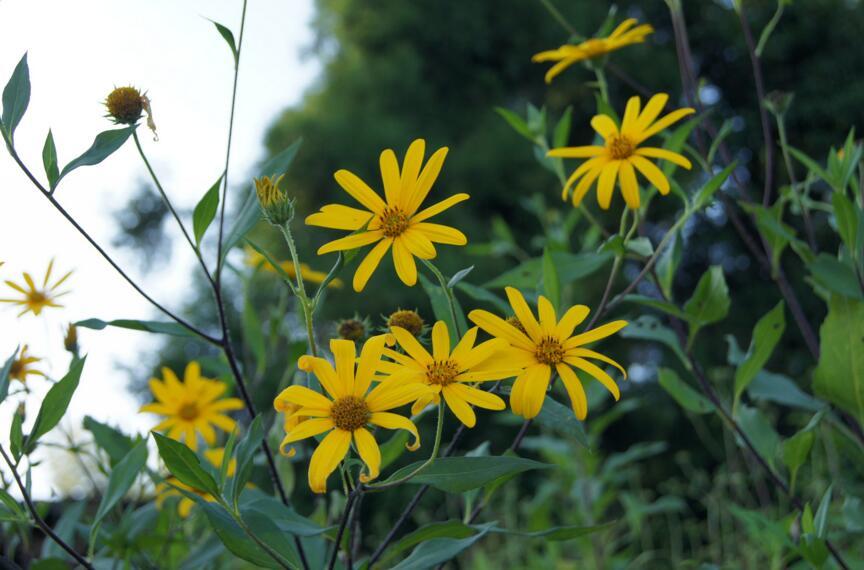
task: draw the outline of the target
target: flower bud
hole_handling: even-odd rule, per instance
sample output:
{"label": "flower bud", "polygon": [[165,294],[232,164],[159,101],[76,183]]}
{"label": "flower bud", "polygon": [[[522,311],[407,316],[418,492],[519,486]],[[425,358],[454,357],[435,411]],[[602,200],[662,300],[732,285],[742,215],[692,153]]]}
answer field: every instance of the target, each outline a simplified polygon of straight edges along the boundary
{"label": "flower bud", "polygon": [[351,319],[343,320],[338,324],[337,331],[339,337],[346,340],[357,341],[361,341],[366,337],[367,326],[365,322],[356,318]]}
{"label": "flower bud", "polygon": [[289,199],[286,193],[278,187],[284,176],[285,175],[281,175],[274,180],[267,176],[255,180],[256,193],[258,198],[258,202],[265,217],[271,224],[280,226],[289,222],[293,217],[293,200]]}
{"label": "flower bud", "polygon": [[146,105],[146,97],[142,95],[139,90],[131,86],[115,88],[107,97],[105,103],[108,112],[107,116],[113,120],[116,124],[134,125],[141,117]]}
{"label": "flower bud", "polygon": [[425,323],[417,311],[411,310],[404,310],[400,309],[391,314],[387,320],[388,329],[397,326],[403,328],[416,337],[422,334]]}
{"label": "flower bud", "polygon": [[73,324],[69,324],[66,333],[64,337],[64,348],[69,352],[77,355],[79,351],[78,337],[77,332],[77,327]]}

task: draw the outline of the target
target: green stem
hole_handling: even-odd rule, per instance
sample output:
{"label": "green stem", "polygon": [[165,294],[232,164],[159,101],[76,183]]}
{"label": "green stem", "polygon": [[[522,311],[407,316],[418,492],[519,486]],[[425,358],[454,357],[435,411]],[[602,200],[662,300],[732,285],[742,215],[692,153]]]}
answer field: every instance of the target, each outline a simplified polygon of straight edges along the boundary
{"label": "green stem", "polygon": [[550,0],[540,0],[541,3],[553,18],[572,36],[577,36],[579,35],[577,31],[566,19],[556,7],[552,4]]}
{"label": "green stem", "polygon": [[283,236],[288,246],[295,271],[296,287],[295,291],[300,302],[304,318],[308,340],[310,354],[313,356],[319,356],[315,339],[313,321],[314,303],[307,295],[303,279],[299,257],[290,227],[290,221],[279,226]]}
{"label": "green stem", "polygon": [[435,438],[431,455],[424,463],[407,475],[396,480],[383,482],[378,484],[370,483],[365,486],[370,489],[380,490],[396,486],[413,478],[434,463],[438,456],[442,437],[445,411],[443,398],[440,398],[438,406],[438,414]]}
{"label": "green stem", "polygon": [[448,303],[450,314],[456,334],[460,337],[465,332],[460,330],[459,324],[459,320],[457,317],[458,311],[456,307],[456,300],[452,290],[449,286],[447,281],[444,276],[431,261],[423,259],[420,259],[435,276],[439,283],[441,288],[444,293]]}
{"label": "green stem", "polygon": [[289,570],[293,570],[294,566],[279,553],[274,550],[265,542],[258,538],[245,522],[237,511],[229,508],[223,501],[222,506],[230,513],[233,519],[247,535],[253,541],[263,550],[282,568]]}
{"label": "green stem", "polygon": [[810,216],[809,208],[807,206],[798,191],[796,177],[789,150],[787,134],[785,123],[785,115],[778,112],[775,116],[778,129],[779,141],[791,188],[791,193],[797,205],[801,211],[810,248],[815,252],[818,252],[818,246],[815,239],[815,234]]}
{"label": "green stem", "polygon": [[608,84],[605,73],[604,69],[601,65],[597,65],[593,67],[602,99],[608,104],[610,104],[609,94],[608,89]]}

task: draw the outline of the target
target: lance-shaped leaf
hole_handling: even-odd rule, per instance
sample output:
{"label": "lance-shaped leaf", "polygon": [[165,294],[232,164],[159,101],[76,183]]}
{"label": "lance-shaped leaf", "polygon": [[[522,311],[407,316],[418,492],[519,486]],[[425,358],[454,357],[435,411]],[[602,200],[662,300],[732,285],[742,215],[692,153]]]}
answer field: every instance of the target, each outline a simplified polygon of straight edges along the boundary
{"label": "lance-shaped leaf", "polygon": [[705,326],[723,319],[728,313],[731,303],[722,268],[718,266],[712,266],[702,276],[693,295],[684,306],[684,310],[690,329],[688,343],[692,343],[700,329]]}
{"label": "lance-shaped leaf", "polygon": [[66,165],[61,171],[52,188],[57,186],[62,178],[74,170],[83,166],[90,166],[99,164],[120,148],[132,134],[135,128],[135,126],[125,128],[105,131],[96,136],[93,143],[89,149]]}
{"label": "lance-shaped leaf", "polygon": [[734,381],[734,408],[744,391],[762,369],[770,357],[785,330],[785,303],[781,300],[773,309],[759,320],[754,328],[750,346],[744,360],[737,368]]}
{"label": "lance-shaped leaf", "polygon": [[73,360],[69,370],[65,376],[50,388],[42,403],[30,433],[25,442],[25,453],[31,453],[40,437],[47,433],[55,427],[65,415],[72,397],[77,387],[87,357]]}
{"label": "lance-shaped leaf", "polygon": [[26,52],[15,68],[11,77],[4,89],[2,96],[2,126],[11,142],[13,139],[15,130],[23,117],[29,104],[31,89],[27,56]]}
{"label": "lance-shaped leaf", "polygon": [[864,423],[864,302],[853,300],[840,295],[833,295],[830,301],[828,314],[820,329],[820,340],[821,352],[818,364],[813,376],[813,387],[816,394],[846,411],[856,418],[859,423]]}

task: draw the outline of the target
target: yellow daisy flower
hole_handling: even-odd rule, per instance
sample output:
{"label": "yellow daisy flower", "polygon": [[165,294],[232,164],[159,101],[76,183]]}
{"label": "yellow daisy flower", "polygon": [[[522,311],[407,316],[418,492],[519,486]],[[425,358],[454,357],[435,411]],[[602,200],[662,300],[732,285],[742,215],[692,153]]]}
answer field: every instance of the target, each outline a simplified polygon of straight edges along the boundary
{"label": "yellow daisy flower", "polygon": [[215,445],[216,437],[215,426],[224,431],[231,432],[237,423],[224,412],[241,409],[245,406],[239,398],[220,398],[227,389],[227,385],[219,381],[202,377],[199,363],[193,361],[187,365],[184,375],[184,381],[180,382],[174,372],[167,367],[162,369],[164,380],[153,378],[149,380],[149,387],[157,401],[140,407],[140,411],[162,415],[166,418],[154,427],[154,431],[168,430],[167,436],[178,441],[185,439],[185,443],[192,449],[196,451],[198,443],[196,433],[200,434],[208,445]]}
{"label": "yellow daisy flower", "polygon": [[437,254],[434,244],[465,245],[468,238],[461,232],[451,227],[427,222],[431,217],[469,198],[469,194],[459,193],[418,212],[439,174],[448,151],[446,147],[437,150],[422,169],[426,141],[418,139],[411,143],[403,162],[401,171],[394,151],[388,148],[380,154],[380,165],[386,202],[357,176],[346,170],[338,170],[333,177],[342,188],[367,210],[363,210],[336,204],[324,205],[320,211],[307,217],[306,224],[310,225],[357,232],[346,237],[327,243],[318,250],[318,255],[376,244],[359,265],[354,275],[353,286],[355,291],[362,291],[374,271],[392,245],[394,263],[398,276],[407,286],[413,286],[418,278],[414,257],[427,260],[435,258]]}
{"label": "yellow daisy flower", "polygon": [[638,20],[630,18],[626,20],[617,26],[609,36],[604,38],[591,38],[577,45],[563,45],[557,49],[540,52],[532,57],[532,62],[540,62],[553,61],[557,62],[546,74],[545,79],[546,83],[551,83],[552,79],[577,62],[593,59],[604,55],[629,45],[644,42],[645,38],[655,30],[648,24],[636,25]]}
{"label": "yellow daisy flower", "polygon": [[474,387],[472,383],[503,379],[514,376],[520,372],[520,368],[506,368],[501,365],[502,352],[509,350],[509,343],[502,339],[493,339],[474,346],[478,331],[477,326],[469,330],[451,352],[451,340],[447,325],[442,321],[437,321],[432,330],[432,355],[428,352],[409,331],[399,327],[393,327],[391,332],[406,354],[385,348],[384,354],[396,362],[383,363],[381,369],[391,374],[386,382],[422,382],[430,387],[431,391],[417,400],[412,407],[411,413],[416,415],[431,403],[438,404],[442,395],[447,405],[460,421],[471,429],[476,423],[476,417],[471,405],[490,410],[503,410],[506,406],[504,401],[498,396]]}
{"label": "yellow daisy flower", "polygon": [[[247,266],[255,268],[260,267],[266,272],[276,274],[277,272],[273,265],[261,254],[249,246],[244,247],[246,257],[245,262]],[[315,284],[323,283],[329,273],[313,270],[307,263],[300,263],[301,274],[304,282]],[[289,260],[278,263],[280,267],[290,278],[296,278],[296,273],[293,261]],[[340,288],[344,285],[340,279],[334,278],[327,286],[331,288]]]}
{"label": "yellow daisy flower", "polygon": [[9,280],[4,281],[8,286],[22,294],[24,298],[14,299],[0,299],[1,303],[11,303],[25,307],[18,315],[19,317],[31,311],[36,317],[47,307],[59,308],[63,306],[56,302],[57,299],[69,293],[69,291],[60,292],[56,291],[67,279],[72,274],[71,270],[54,282],[49,284],[54,266],[53,258],[49,263],[41,287],[37,287],[29,273],[23,272],[23,278],[27,288]]}
{"label": "yellow daisy flower", "polygon": [[[159,483],[156,487],[156,506],[161,509],[165,501],[172,496],[178,496],[182,497],[178,505],[178,513],[183,518],[187,518],[195,505],[195,501],[183,495],[176,487],[197,495],[209,502],[216,502],[215,497],[201,490],[188,485],[180,481],[175,476],[168,476],[163,483]],[[204,455],[208,462],[212,464],[218,471],[221,467],[225,452],[225,447],[204,450]],[[233,457],[229,462],[226,473],[228,477],[233,477],[236,471],[237,461]]]}
{"label": "yellow daisy flower", "polygon": [[629,324],[622,320],[614,321],[576,335],[572,331],[589,315],[589,308],[583,305],[572,306],[559,321],[554,308],[546,297],[540,296],[538,301],[539,323],[521,293],[515,288],[507,287],[506,292],[510,303],[525,332],[494,314],[481,310],[474,310],[469,315],[469,319],[494,337],[507,340],[511,347],[498,365],[523,369],[511,389],[510,402],[513,412],[528,419],[535,417],[541,410],[550,381],[553,368],[559,375],[571,400],[571,405],[578,419],[583,420],[587,415],[587,398],[580,380],[572,367],[585,372],[596,379],[618,400],[621,394],[614,380],[602,369],[587,359],[598,360],[616,367],[626,379],[626,372],[622,366],[608,357],[583,346],[611,335]]}
{"label": "yellow daisy flower", "polygon": [[366,483],[380,474],[381,454],[377,442],[367,426],[372,425],[390,429],[402,429],[412,433],[416,441],[407,448],[415,451],[419,446],[419,434],[415,425],[409,418],[387,411],[415,401],[429,391],[428,387],[420,383],[384,382],[369,391],[373,378],[380,366],[386,338],[382,335],[370,338],[364,345],[358,361],[354,341],[332,339],[330,345],[335,361],[335,368],[324,358],[304,356],[299,359],[298,366],[305,371],[311,371],[318,379],[329,397],[302,386],[291,386],[279,393],[274,404],[278,410],[291,403],[302,407],[294,413],[304,419],[288,431],[280,446],[282,453],[290,453],[290,444],[310,437],[329,432],[320,442],[310,461],[308,476],[309,487],[316,493],[326,493],[327,479],[347,454],[352,441],[368,472],[361,474],[361,481]]}
{"label": "yellow daisy flower", "polygon": [[604,138],[605,146],[586,146],[555,148],[547,153],[551,157],[588,159],[574,171],[566,183],[561,196],[566,200],[570,188],[581,178],[573,193],[573,205],[578,206],[594,182],[599,179],[597,196],[600,208],[609,209],[615,184],[618,179],[626,205],[633,210],[640,207],[639,187],[636,176],[636,169],[665,196],[670,190],[669,180],[649,158],[663,159],[687,169],[691,168],[691,162],[679,153],[656,147],[639,147],[641,143],[685,117],[696,112],[691,108],[681,108],[657,119],[670,97],[663,93],[654,95],[640,112],[641,101],[638,96],[631,97],[627,104],[620,129],[609,116],[600,114],[592,117],[591,126]]}
{"label": "yellow daisy flower", "polygon": [[42,361],[42,359],[28,354],[28,346],[24,345],[21,349],[16,359],[12,363],[9,373],[9,378],[25,383],[28,376],[37,376],[46,377],[45,373],[36,369],[32,365]]}

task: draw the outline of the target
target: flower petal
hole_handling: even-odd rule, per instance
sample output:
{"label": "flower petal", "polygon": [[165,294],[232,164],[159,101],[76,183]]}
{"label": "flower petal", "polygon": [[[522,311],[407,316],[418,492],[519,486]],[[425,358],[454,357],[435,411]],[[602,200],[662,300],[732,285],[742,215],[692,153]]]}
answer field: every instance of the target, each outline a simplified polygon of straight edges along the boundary
{"label": "flower petal", "polygon": [[419,258],[428,260],[436,257],[437,253],[434,245],[428,236],[423,232],[417,228],[409,227],[406,231],[397,238],[403,241],[405,246],[407,247],[411,254]]}
{"label": "flower petal", "polygon": [[662,195],[667,195],[670,191],[670,184],[663,172],[647,159],[639,155],[634,154],[628,159],[631,163],[641,174],[645,176],[652,185],[657,188]]}
{"label": "flower petal", "polygon": [[596,359],[613,366],[619,370],[625,379],[627,379],[627,373],[623,366],[616,361],[602,354],[592,350],[583,348],[577,348],[567,351],[566,356],[572,356]]}
{"label": "flower petal", "polygon": [[327,243],[320,247],[317,252],[318,255],[323,255],[331,252],[356,249],[378,241],[382,239],[384,234],[379,230],[373,230],[350,235]]}
{"label": "flower petal", "polygon": [[550,157],[567,158],[588,158],[597,156],[602,154],[606,151],[604,146],[591,146],[563,147],[552,149],[546,153]]}
{"label": "flower petal", "polygon": [[381,212],[386,206],[385,202],[366,183],[353,173],[347,170],[342,169],[333,174],[336,181],[347,193],[373,213],[377,214]]}
{"label": "flower petal", "polygon": [[417,270],[415,261],[413,256],[402,240],[397,238],[393,243],[393,248],[392,255],[394,264],[397,274],[402,282],[406,285],[411,286],[415,286],[417,279]]}
{"label": "flower petal", "polygon": [[369,431],[363,427],[353,432],[354,441],[359,455],[367,467],[368,473],[361,473],[360,477],[360,481],[364,483],[368,482],[378,477],[380,473],[381,457],[380,449],[375,439]]}
{"label": "flower petal", "polygon": [[366,225],[373,216],[371,212],[337,204],[330,204],[322,207],[319,212],[309,215],[305,220],[305,224],[315,226],[334,229],[354,231],[360,229]]}
{"label": "flower petal", "polygon": [[621,160],[615,160],[609,162],[604,166],[599,178],[598,187],[598,203],[602,209],[607,210],[610,206],[615,183],[620,165]]}
{"label": "flower petal", "polygon": [[374,425],[382,427],[386,429],[400,429],[405,430],[414,435],[414,442],[410,444],[406,444],[406,448],[413,451],[420,447],[420,437],[415,424],[409,419],[403,416],[397,414],[386,412],[375,412],[371,414],[369,422]]}
{"label": "flower petal", "polygon": [[587,396],[581,383],[577,375],[570,367],[565,364],[560,363],[556,365],[556,369],[564,385],[570,399],[572,408],[577,418],[581,421],[585,419],[587,415]]}
{"label": "flower petal", "polygon": [[379,162],[387,205],[398,205],[399,199],[401,188],[401,179],[398,161],[394,152],[391,148],[382,151],[379,158]]}
{"label": "flower petal", "polygon": [[451,391],[470,404],[484,409],[495,410],[501,410],[505,409],[506,405],[503,399],[498,396],[487,391],[463,384],[454,383],[444,388],[445,400],[448,391]]}
{"label": "flower petal", "polygon": [[695,113],[695,110],[691,108],[683,108],[674,111],[664,116],[642,131],[634,142],[638,144],[663,130],[687,116]]}
{"label": "flower petal", "polygon": [[310,459],[308,478],[309,485],[313,492],[320,494],[325,493],[327,479],[347,453],[352,439],[352,432],[337,429],[333,429],[320,443]]}
{"label": "flower petal", "polygon": [[449,149],[446,147],[442,147],[432,154],[426,164],[416,181],[409,197],[402,198],[408,201],[404,204],[407,215],[412,215],[420,208],[438,177],[442,168]]}
{"label": "flower petal", "polygon": [[558,323],[556,330],[556,335],[561,342],[565,342],[572,334],[575,327],[582,323],[589,314],[591,309],[584,305],[575,305],[569,309]]}
{"label": "flower petal", "polygon": [[342,339],[331,339],[330,344],[330,348],[334,358],[337,377],[339,381],[341,391],[346,394],[354,394],[354,371],[356,356],[356,350],[354,341]]}
{"label": "flower petal", "polygon": [[623,320],[614,321],[572,337],[564,343],[565,350],[581,346],[607,337],[615,333],[628,325],[628,322]]}
{"label": "flower petal", "polygon": [[452,389],[453,386],[458,386],[458,384],[452,384],[442,388],[442,394],[447,405],[460,422],[469,428],[473,428],[476,424],[476,416],[471,406],[462,398],[457,390]]}
{"label": "flower petal", "polygon": [[468,316],[469,320],[494,337],[502,338],[508,341],[512,346],[520,348],[526,351],[533,351],[536,345],[522,332],[498,316],[484,310],[472,310]]}
{"label": "flower petal", "polygon": [[[425,139],[416,139],[409,145],[404,158],[401,176],[400,203],[406,209],[408,209],[414,198],[425,154]],[[430,188],[435,179],[433,178],[428,186]],[[408,215],[412,214],[414,210],[409,210]]]}
{"label": "flower petal", "polygon": [[362,291],[383,257],[387,252],[394,241],[390,238],[385,238],[373,247],[358,266],[355,272],[352,285],[354,290],[358,292]]}
{"label": "flower petal", "polygon": [[467,238],[464,233],[454,228],[448,226],[424,222],[413,225],[409,231],[421,232],[430,242],[451,245],[463,246],[467,244]]}
{"label": "flower petal", "polygon": [[608,139],[619,135],[618,128],[612,118],[607,115],[599,114],[591,118],[591,127],[604,139]]}
{"label": "flower petal", "polygon": [[538,298],[538,311],[541,326],[544,336],[550,336],[554,334],[557,327],[557,318],[555,310],[550,301],[545,296],[541,295]]}
{"label": "flower petal", "polygon": [[412,224],[421,222],[430,218],[442,212],[459,203],[469,199],[470,195],[466,193],[460,193],[449,197],[426,208],[411,217]]}
{"label": "flower petal", "polygon": [[379,370],[382,363],[380,359],[385,347],[386,335],[377,335],[367,340],[362,347],[355,377],[353,394],[359,398],[365,395],[372,381],[373,375]]}
{"label": "flower petal", "polygon": [[450,355],[450,337],[446,323],[443,321],[437,321],[434,325],[432,331],[432,337],[433,359],[437,361],[444,361],[449,359]]}
{"label": "flower petal", "polygon": [[612,378],[603,370],[589,361],[577,357],[565,356],[565,362],[575,367],[580,369],[589,374],[600,382],[613,396],[616,401],[620,399],[620,390]]}
{"label": "flower petal", "polygon": [[620,184],[622,192],[626,205],[631,209],[638,209],[640,205],[640,200],[638,184],[633,166],[628,159],[620,161],[619,174]]}
{"label": "flower petal", "polygon": [[390,328],[397,341],[404,351],[413,359],[424,367],[432,363],[433,358],[411,333],[400,327],[394,326]]}
{"label": "flower petal", "polygon": [[298,368],[304,371],[313,373],[324,388],[334,400],[349,394],[343,388],[331,364],[323,358],[304,355],[298,361]]}
{"label": "flower petal", "polygon": [[513,309],[516,316],[519,320],[531,339],[535,343],[540,342],[542,335],[542,328],[519,290],[512,287],[506,287],[505,291],[510,304]]}
{"label": "flower petal", "polygon": [[635,150],[635,155],[652,158],[667,160],[686,169],[691,169],[692,165],[690,161],[681,154],[664,149],[652,147],[641,147]]}

